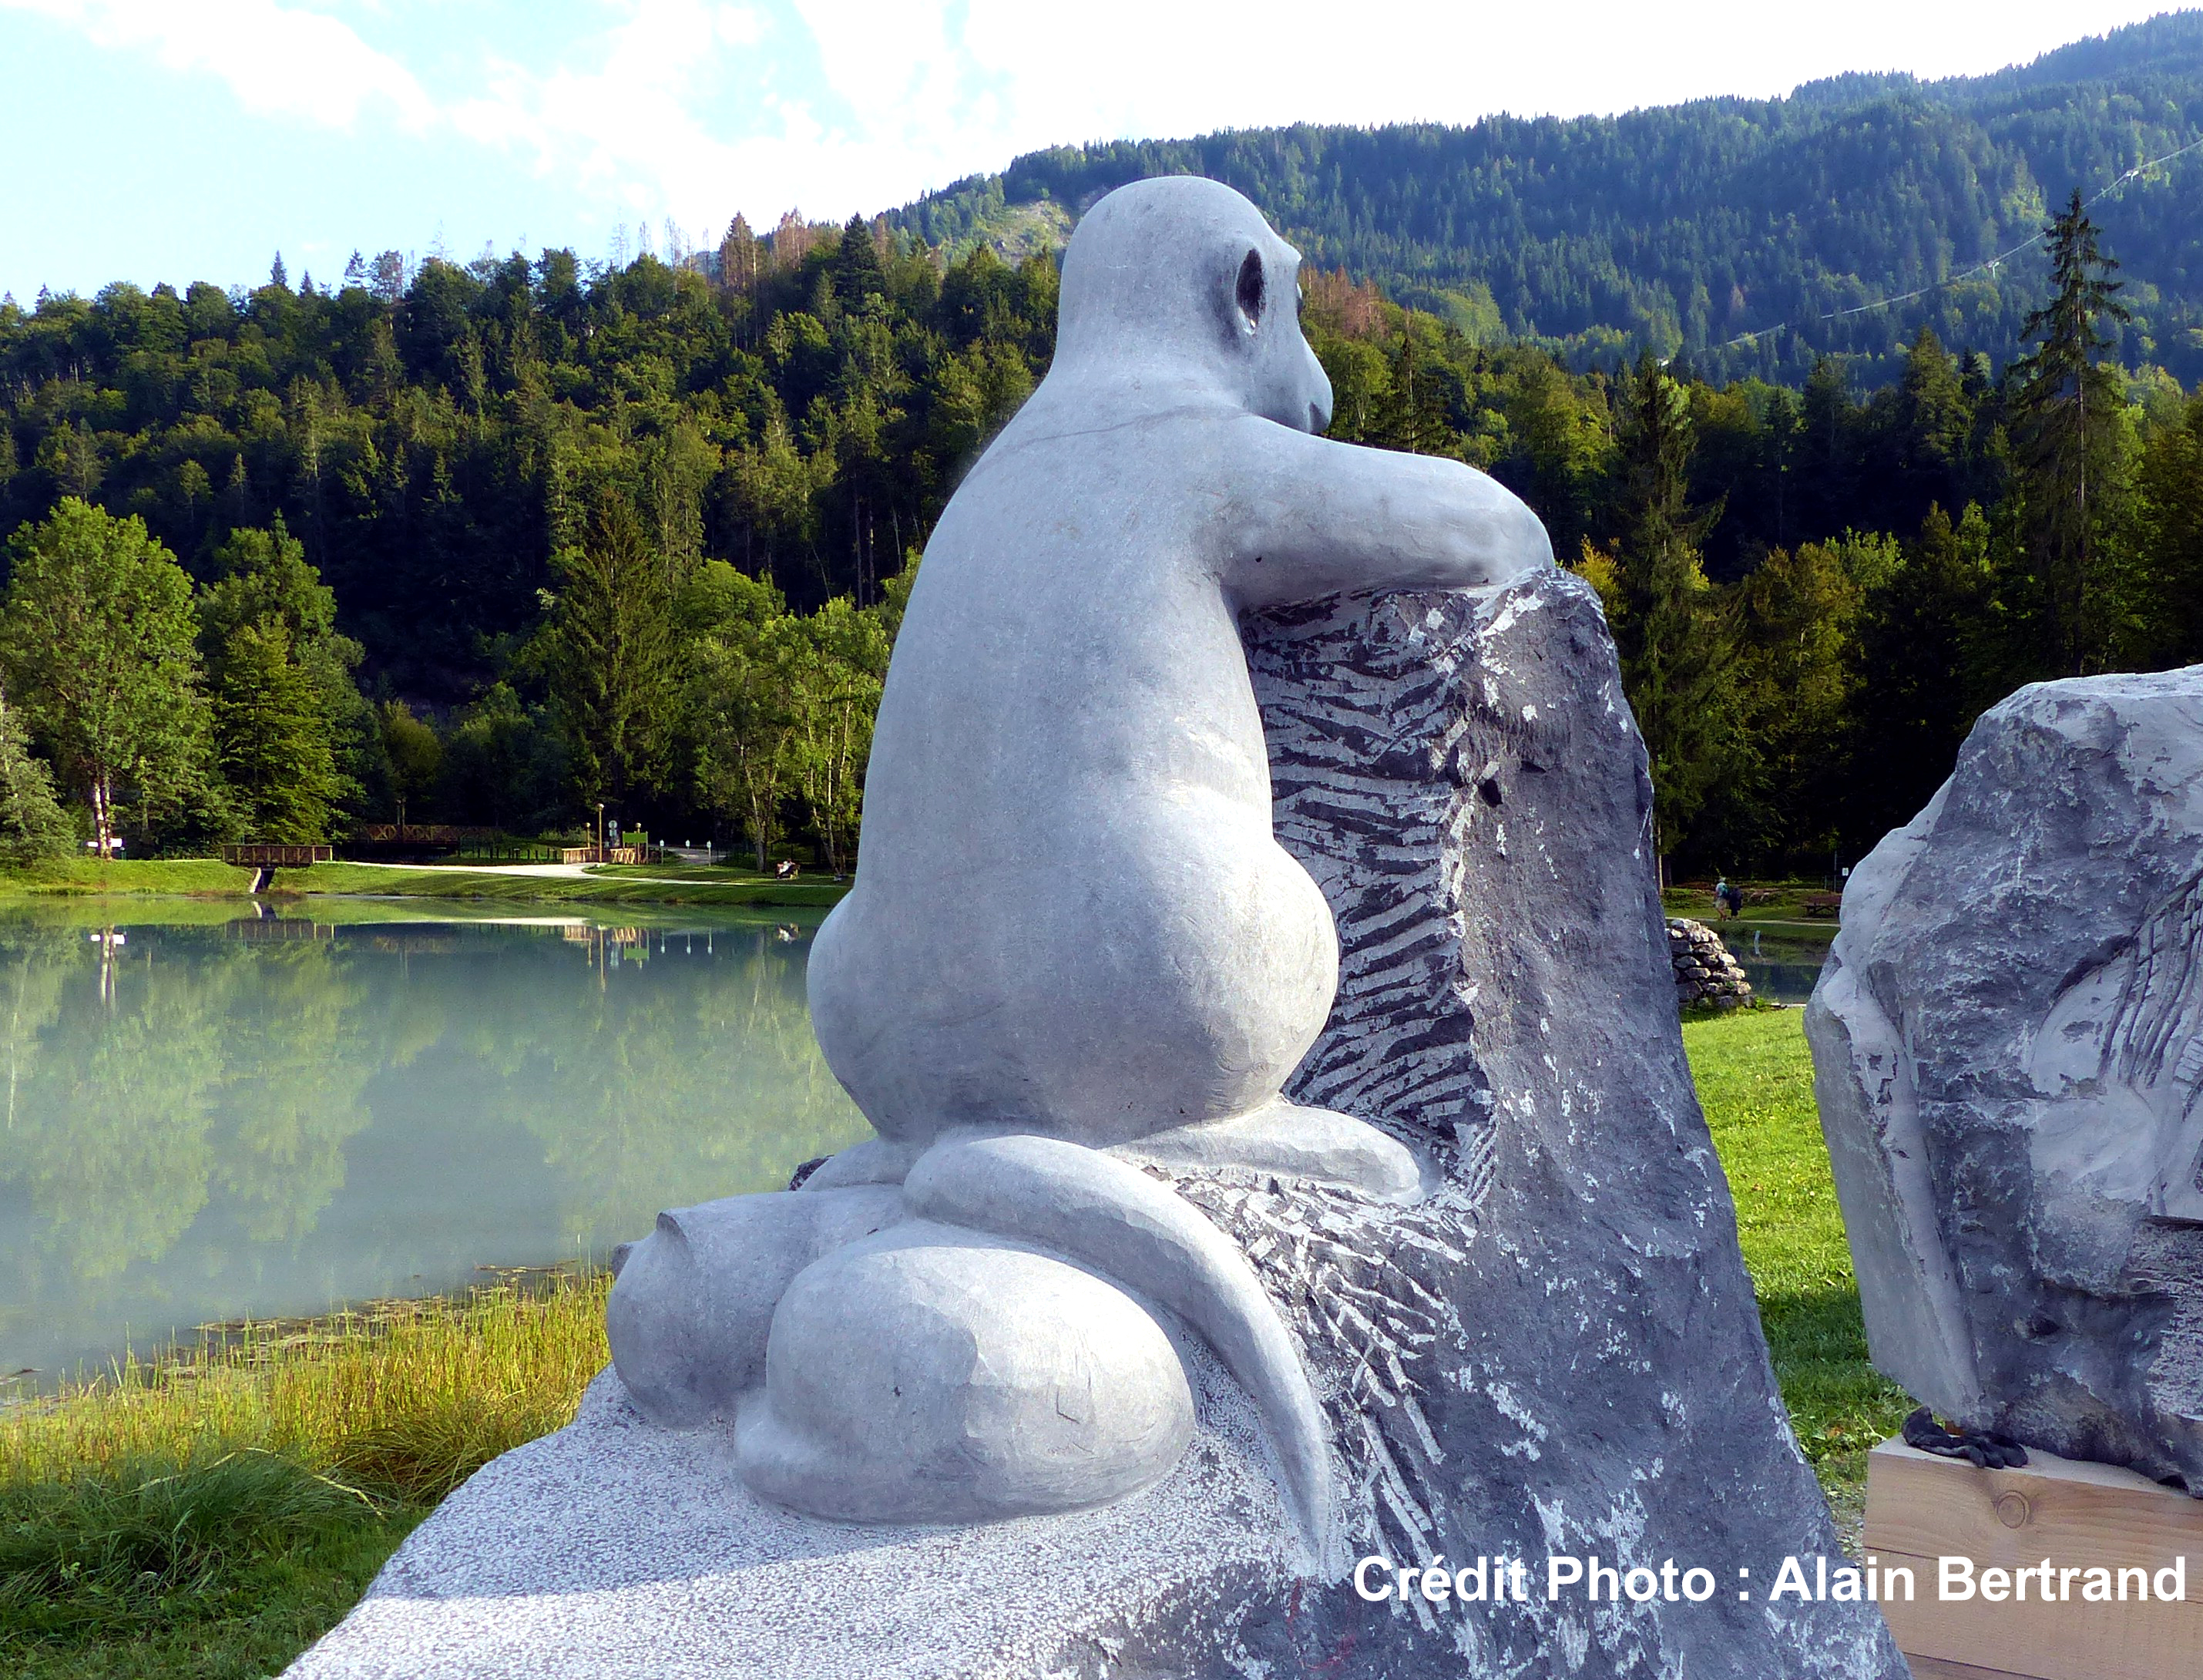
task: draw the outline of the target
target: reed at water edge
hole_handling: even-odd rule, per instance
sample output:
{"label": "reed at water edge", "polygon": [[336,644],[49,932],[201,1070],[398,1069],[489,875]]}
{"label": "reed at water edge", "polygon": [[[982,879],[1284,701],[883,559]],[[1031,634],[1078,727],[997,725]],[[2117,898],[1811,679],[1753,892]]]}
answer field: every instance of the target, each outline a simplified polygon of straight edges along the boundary
{"label": "reed at water edge", "polygon": [[565,1269],[516,1275],[457,1297],[380,1303],[316,1319],[208,1327],[195,1340],[148,1358],[125,1357],[98,1375],[0,1406],[0,1653],[55,1652],[85,1641],[140,1636],[233,1612],[232,1601],[264,1593],[263,1576],[320,1554],[351,1569],[351,1589],[424,1511],[492,1457],[570,1422],[584,1387],[609,1359],[602,1323],[609,1272]]}

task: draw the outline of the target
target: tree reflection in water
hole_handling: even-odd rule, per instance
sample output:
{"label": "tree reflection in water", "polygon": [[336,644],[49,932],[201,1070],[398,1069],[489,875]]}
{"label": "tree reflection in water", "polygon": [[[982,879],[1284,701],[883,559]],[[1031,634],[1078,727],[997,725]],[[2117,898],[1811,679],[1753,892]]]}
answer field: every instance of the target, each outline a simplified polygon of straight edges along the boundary
{"label": "tree reflection in water", "polygon": [[550,918],[427,921],[412,911],[335,900],[296,915],[255,920],[225,904],[44,905],[0,915],[0,1047],[7,1086],[0,1127],[0,1375],[35,1366],[42,1378],[212,1319],[321,1310],[343,1301],[463,1285],[481,1267],[604,1256],[614,1242],[643,1233],[659,1207],[783,1185],[793,1164],[862,1136],[865,1125],[818,1056],[803,998],[810,926],[693,913],[619,928]]}

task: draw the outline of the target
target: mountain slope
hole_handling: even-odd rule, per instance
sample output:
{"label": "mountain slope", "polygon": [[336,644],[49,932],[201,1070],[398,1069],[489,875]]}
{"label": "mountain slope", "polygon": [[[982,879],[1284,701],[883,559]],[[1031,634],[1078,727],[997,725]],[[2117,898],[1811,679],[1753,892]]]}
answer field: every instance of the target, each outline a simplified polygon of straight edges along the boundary
{"label": "mountain slope", "polygon": [[[1473,126],[1403,125],[1367,129],[1309,125],[1057,149],[1020,157],[999,175],[971,178],[907,206],[890,219],[932,241],[968,245],[1044,204],[1077,211],[1116,185],[1155,174],[1200,173],[1228,181],[1259,203],[1314,264],[1378,281],[1394,298],[1450,314],[1468,329],[1544,339],[1580,361],[1651,346],[1720,377],[1754,373],[1794,382],[1822,352],[1848,352],[1877,381],[1922,323],[1954,346],[2007,358],[2043,286],[2039,248],[1945,285],[2027,240],[2075,186],[2094,196],[2141,163],[2203,139],[2203,14],[2189,10],[2067,45],[2032,62],[1982,77],[1924,83],[1905,75],[1851,75],[1806,85],[1781,100],[1713,99],[1602,118],[1491,118]],[[2132,178],[2094,206],[2108,251],[2121,259],[2135,320],[2121,351],[2129,363],[2159,362],[2191,383],[2203,366],[2203,147]],[[1926,287],[1938,289],[1888,307],[1865,307]]]}

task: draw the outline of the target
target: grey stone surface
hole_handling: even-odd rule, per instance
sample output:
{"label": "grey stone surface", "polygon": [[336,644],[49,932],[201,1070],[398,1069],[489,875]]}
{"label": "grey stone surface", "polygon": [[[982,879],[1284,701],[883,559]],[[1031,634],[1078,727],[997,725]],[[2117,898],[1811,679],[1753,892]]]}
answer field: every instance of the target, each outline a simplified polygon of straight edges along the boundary
{"label": "grey stone surface", "polygon": [[1741,967],[1715,929],[1690,918],[1670,917],[1667,924],[1669,955],[1679,1008],[1709,1007],[1723,1010],[1744,1006],[1752,998],[1752,990]]}
{"label": "grey stone surface", "polygon": [[404,1544],[352,1614],[287,1671],[290,1680],[1020,1680],[1087,1674],[1095,1636],[1115,1616],[1167,1593],[1192,1595],[1211,1622],[1228,1625],[1241,1582],[1285,1583],[1298,1545],[1284,1521],[1254,1418],[1231,1382],[1194,1346],[1186,1362],[1201,1396],[1200,1423],[1190,1444],[1161,1484],[1101,1510],[956,1529],[846,1526],[798,1517],[756,1499],[734,1475],[734,1433],[724,1424],[678,1432],[646,1423],[608,1373],[594,1384],[574,1425],[499,1458],[462,1488]]}
{"label": "grey stone surface", "polygon": [[1819,1097],[1877,1365],[1948,1417],[2069,1457],[2124,1464],[2203,1494],[2203,667],[2165,673],[2070,680],[2027,687],[1983,716],[1963,747],[1952,778],[1918,817],[1857,866],[1845,895],[1841,929],[1807,1013]]}
{"label": "grey stone surface", "polygon": [[1425,1168],[1413,1151],[1383,1133],[1337,1112],[1280,1100],[1248,1115],[1172,1129],[1112,1147],[1110,1153],[1169,1168],[1237,1167],[1326,1182],[1388,1201],[1412,1201],[1425,1189]]}
{"label": "grey stone surface", "polygon": [[1249,619],[1249,658],[1273,745],[1278,834],[1320,885],[1341,931],[1338,1002],[1288,1093],[1298,1102],[1364,1115],[1431,1168],[1430,1193],[1404,1206],[1335,1186],[1230,1165],[1171,1167],[1170,1185],[1245,1256],[1297,1347],[1330,1438],[1342,1551],[1406,1565],[1590,1553],[1615,1565],[1707,1566],[1721,1583],[1709,1603],[1364,1603],[1336,1576],[1313,1581],[1280,1495],[1272,1433],[1199,1335],[1154,1304],[1178,1346],[1197,1405],[1194,1436],[1174,1468],[1147,1490],[1098,1510],[949,1530],[844,1529],[762,1505],[734,1479],[735,1437],[723,1423],[681,1433],[641,1426],[606,1379],[581,1424],[491,1465],[409,1541],[363,1606],[295,1671],[305,1680],[390,1676],[918,1676],[1233,1678],[1687,1675],[1690,1680],[1902,1680],[1904,1667],[1871,1605],[1768,1601],[1764,1588],[1786,1556],[1837,1555],[1826,1509],[1786,1427],[1735,1242],[1732,1210],[1683,1062],[1648,837],[1649,784],[1594,596],[1576,580],[1547,571],[1500,591],[1352,599]]}
{"label": "grey stone surface", "polygon": [[1079,1259],[1176,1315],[1201,1335],[1251,1399],[1268,1427],[1271,1450],[1282,1468],[1287,1504],[1309,1545],[1309,1565],[1318,1574],[1333,1573],[1332,1544],[1333,1472],[1322,1420],[1297,1351],[1248,1257],[1170,1185],[1105,1153],[1059,1139],[1028,1135],[937,1145],[915,1168],[904,1190],[914,1214],[1050,1246]]}

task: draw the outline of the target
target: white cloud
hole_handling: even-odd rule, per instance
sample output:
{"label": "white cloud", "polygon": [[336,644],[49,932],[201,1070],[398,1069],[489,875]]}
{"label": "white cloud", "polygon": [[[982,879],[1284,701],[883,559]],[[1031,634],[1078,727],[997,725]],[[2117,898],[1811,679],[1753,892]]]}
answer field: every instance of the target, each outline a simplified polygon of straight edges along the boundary
{"label": "white cloud", "polygon": [[0,9],[33,13],[75,27],[97,46],[151,51],[161,64],[177,71],[211,74],[227,84],[244,108],[257,114],[300,119],[334,128],[351,128],[368,109],[386,109],[408,132],[423,131],[434,122],[434,105],[413,74],[397,61],[369,46],[348,25],[322,14],[285,9],[270,0],[0,0]]}
{"label": "white cloud", "polygon": [[768,131],[748,140],[731,140],[713,131],[712,98],[729,56],[757,53],[771,36],[768,22],[750,9],[701,3],[701,0],[640,0],[625,20],[595,43],[583,66],[540,73],[508,60],[492,63],[481,93],[451,105],[447,119],[467,138],[527,155],[538,175],[564,177],[588,193],[646,216],[670,213],[696,232],[722,223],[734,205],[732,182],[760,172],[783,179],[801,175],[800,156],[818,138],[817,126],[800,101],[775,100],[747,114]]}
{"label": "white cloud", "polygon": [[[1537,8],[1474,0],[1397,0],[1362,13],[1304,0],[1117,0],[1102,10],[1028,0],[760,0],[753,53],[772,62],[775,85],[794,91],[740,107],[694,109],[695,144],[674,151],[626,141],[608,126],[592,153],[599,170],[627,177],[631,198],[658,190],[691,216],[740,205],[754,219],[799,201],[813,216],[881,208],[1044,145],[1117,138],[1184,137],[1224,128],[1294,122],[1468,121],[1502,109],[1524,115],[1610,112],[1721,94],[1773,97],[1804,80],[1851,70],[1904,69],[1928,77],[1989,71],[2077,37],[2153,15],[2153,0],[1853,0],[1837,15],[1724,0],[1648,6],[1640,0],[1550,0]],[[627,29],[662,35],[651,15],[682,8],[644,0]]]}
{"label": "white cloud", "polygon": [[[1014,0],[578,0],[457,31],[440,7],[375,8],[376,47],[325,10],[337,0],[3,0],[7,8],[60,21],[101,46],[145,51],[178,71],[222,80],[247,110],[346,130],[386,122],[436,140],[454,180],[474,173],[467,143],[519,160],[550,189],[570,195],[576,216],[670,216],[705,240],[737,208],[760,222],[795,204],[816,218],[883,208],[1041,146],[1102,139],[1189,136],[1220,128],[1292,122],[1468,121],[1503,109],[1525,115],[1610,111],[1716,94],[1775,95],[1801,80],[1852,69],[1905,68],[1927,76],[1982,71],[2151,13],[2145,0],[1853,0],[1834,14],[1726,0],[1547,0],[1537,8],[1481,0],[1399,0],[1361,10],[1302,0],[1115,0],[1105,9]],[[402,59],[435,73],[432,92]]]}

